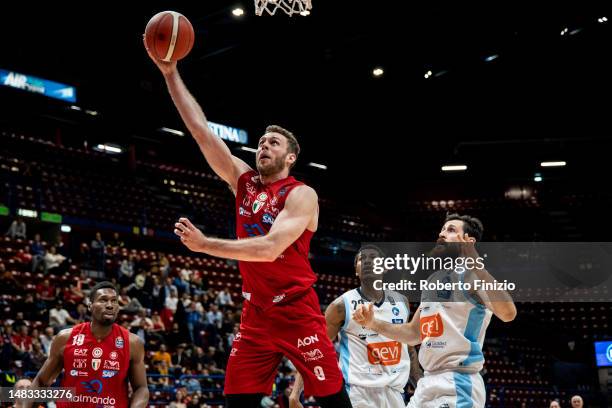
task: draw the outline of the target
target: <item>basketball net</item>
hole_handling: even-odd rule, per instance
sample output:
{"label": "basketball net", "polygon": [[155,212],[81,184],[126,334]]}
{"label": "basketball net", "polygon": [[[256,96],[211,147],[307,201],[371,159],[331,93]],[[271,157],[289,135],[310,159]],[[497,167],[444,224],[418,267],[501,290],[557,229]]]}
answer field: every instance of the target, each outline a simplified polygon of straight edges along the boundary
{"label": "basketball net", "polygon": [[268,14],[273,15],[280,9],[290,16],[294,14],[299,14],[303,16],[309,15],[312,7],[311,0],[255,0],[256,15],[261,16],[265,10]]}

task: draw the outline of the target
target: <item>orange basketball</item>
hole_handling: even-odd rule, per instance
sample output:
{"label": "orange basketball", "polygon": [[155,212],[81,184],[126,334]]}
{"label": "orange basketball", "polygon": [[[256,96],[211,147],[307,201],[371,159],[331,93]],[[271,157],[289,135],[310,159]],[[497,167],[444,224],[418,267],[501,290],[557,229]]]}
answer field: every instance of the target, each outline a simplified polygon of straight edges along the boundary
{"label": "orange basketball", "polygon": [[176,61],[186,57],[193,47],[195,34],[192,26],[188,19],[180,13],[172,11],[163,11],[152,17],[148,23],[145,30],[145,40],[146,46],[157,59],[165,61]]}

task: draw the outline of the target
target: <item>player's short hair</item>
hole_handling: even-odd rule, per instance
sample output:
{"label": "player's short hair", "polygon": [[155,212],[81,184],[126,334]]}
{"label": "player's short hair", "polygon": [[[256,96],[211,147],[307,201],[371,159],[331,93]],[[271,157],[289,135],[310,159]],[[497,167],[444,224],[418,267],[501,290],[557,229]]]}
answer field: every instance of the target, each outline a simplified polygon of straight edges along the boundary
{"label": "player's short hair", "polygon": [[103,281],[98,283],[92,287],[89,295],[89,299],[90,303],[93,303],[97,292],[98,291],[102,289],[113,289],[118,295],[119,293],[116,287],[112,282],[108,281]]}
{"label": "player's short hair", "polygon": [[[296,154],[296,162],[300,152],[300,147],[296,137],[292,132],[280,126],[276,125],[270,125],[266,127],[265,133],[277,133],[283,135],[287,139],[288,145],[288,152]],[[294,162],[291,167],[296,163]]]}
{"label": "player's short hair", "polygon": [[365,250],[374,250],[380,254],[383,257],[384,253],[378,246],[374,245],[364,245],[359,249],[354,258],[354,267],[356,267],[360,254]]}
{"label": "player's short hair", "polygon": [[449,221],[458,220],[463,221],[463,229],[465,233],[469,234],[469,236],[474,237],[477,241],[481,241],[483,235],[484,229],[483,223],[477,218],[467,215],[459,215],[457,212],[452,214],[447,214],[445,221],[445,223]]}

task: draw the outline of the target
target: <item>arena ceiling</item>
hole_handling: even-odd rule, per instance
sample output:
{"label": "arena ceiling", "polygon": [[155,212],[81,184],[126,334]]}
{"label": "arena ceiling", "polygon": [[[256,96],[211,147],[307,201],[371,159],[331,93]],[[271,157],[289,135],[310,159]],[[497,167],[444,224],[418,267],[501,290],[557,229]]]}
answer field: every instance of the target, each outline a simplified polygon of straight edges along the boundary
{"label": "arena ceiling", "polygon": [[[37,6],[24,2],[4,6],[0,33],[4,39],[0,67],[77,85],[80,105],[101,113],[93,119],[48,101],[28,99],[24,105],[5,101],[22,98],[2,88],[4,120],[16,120],[27,109],[80,123],[90,136],[126,144],[132,141],[188,159],[196,157],[191,142],[156,132],[159,127],[183,128],[164,89],[162,79],[142,50],[141,35],[149,18],[159,10],[174,9],[188,16],[196,30],[196,44],[190,56],[179,65],[186,82],[213,121],[247,129],[254,141],[267,125],[274,122],[296,131],[305,151],[298,170],[318,174],[333,182],[352,177],[342,185],[367,188],[376,181],[386,188],[402,183],[458,182],[495,177],[531,181],[540,160],[563,159],[572,164],[565,170],[581,177],[597,170],[597,158],[605,159],[610,143],[610,115],[612,22],[598,20],[612,13],[603,3],[575,1],[553,3],[504,1],[488,2],[426,2],[314,0],[310,17],[254,16],[251,1],[154,1],[139,5],[128,2],[55,2]],[[441,164],[468,163],[469,171],[460,176],[441,174]],[[311,160],[329,166],[325,174],[306,167]],[[230,12],[241,5],[247,14],[237,19]],[[375,79],[371,71],[380,65],[386,73]]]}

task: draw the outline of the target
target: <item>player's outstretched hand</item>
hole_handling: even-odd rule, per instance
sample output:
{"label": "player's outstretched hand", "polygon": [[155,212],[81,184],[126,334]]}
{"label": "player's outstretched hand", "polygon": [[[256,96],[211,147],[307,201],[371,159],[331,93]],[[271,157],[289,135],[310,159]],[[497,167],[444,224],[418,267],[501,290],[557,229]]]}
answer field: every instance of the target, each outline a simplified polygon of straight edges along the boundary
{"label": "player's outstretched hand", "polygon": [[180,239],[183,244],[188,248],[193,251],[200,252],[204,246],[206,238],[202,232],[197,228],[186,218],[180,218],[178,222],[175,224],[175,228],[174,232]]}
{"label": "player's outstretched hand", "polygon": [[143,42],[145,49],[147,53],[151,59],[156,65],[162,73],[164,75],[168,75],[176,71],[177,67],[177,61],[172,61],[168,62],[157,59],[151,52],[148,48],[145,40],[145,36],[143,33]]}
{"label": "player's outstretched hand", "polygon": [[370,328],[374,320],[374,313],[373,306],[371,303],[366,305],[360,305],[356,310],[353,315],[353,320],[357,323],[366,328]]}

